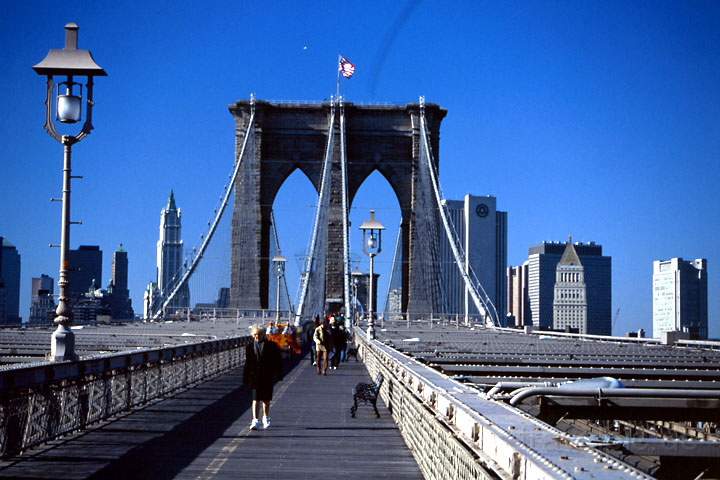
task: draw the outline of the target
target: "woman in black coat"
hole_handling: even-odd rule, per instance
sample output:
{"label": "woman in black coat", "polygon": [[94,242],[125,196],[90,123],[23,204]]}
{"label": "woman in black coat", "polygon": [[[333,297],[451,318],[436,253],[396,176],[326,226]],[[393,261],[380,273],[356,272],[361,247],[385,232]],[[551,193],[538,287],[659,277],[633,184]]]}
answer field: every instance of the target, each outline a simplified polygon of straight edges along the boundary
{"label": "woman in black coat", "polygon": [[244,384],[252,388],[252,420],[250,428],[254,430],[258,429],[259,402],[262,402],[263,410],[262,423],[264,430],[270,427],[270,403],[272,399],[273,385],[279,379],[282,368],[280,349],[275,343],[266,339],[264,329],[259,326],[254,326],[251,331],[254,341],[246,346],[246,352],[244,370]]}

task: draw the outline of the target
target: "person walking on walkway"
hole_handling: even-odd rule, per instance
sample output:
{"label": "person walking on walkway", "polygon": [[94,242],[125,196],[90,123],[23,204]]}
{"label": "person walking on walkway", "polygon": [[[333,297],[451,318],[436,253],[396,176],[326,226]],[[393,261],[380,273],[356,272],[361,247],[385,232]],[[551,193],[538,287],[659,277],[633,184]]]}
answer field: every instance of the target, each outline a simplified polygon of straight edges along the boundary
{"label": "person walking on walkway", "polygon": [[316,357],[316,344],[314,340],[314,333],[316,328],[321,324],[319,315],[315,315],[313,326],[311,329],[308,329],[307,337],[307,341],[310,345],[311,362],[313,366],[317,366]]}
{"label": "person walking on walkway", "polygon": [[341,353],[340,362],[347,362],[348,341],[350,340],[350,335],[346,327],[341,323],[340,328],[342,336],[341,343]]}
{"label": "person walking on walkway", "polygon": [[333,316],[330,321],[330,330],[334,352],[332,359],[332,369],[335,370],[339,365],[341,359],[342,353],[346,346],[345,332],[341,328],[334,316]]}
{"label": "person walking on walkway", "polygon": [[249,429],[258,430],[259,403],[262,402],[262,425],[265,430],[270,427],[270,403],[272,399],[274,382],[280,378],[282,367],[280,349],[274,342],[266,340],[265,329],[258,325],[254,325],[250,331],[254,341],[246,346],[246,353],[244,369],[244,384],[252,388],[252,421]]}
{"label": "person walking on walkway", "polygon": [[327,324],[327,319],[323,323],[316,327],[313,337],[315,343],[317,355],[317,374],[327,375],[328,361],[328,355],[329,351],[332,347],[332,342],[330,333]]}

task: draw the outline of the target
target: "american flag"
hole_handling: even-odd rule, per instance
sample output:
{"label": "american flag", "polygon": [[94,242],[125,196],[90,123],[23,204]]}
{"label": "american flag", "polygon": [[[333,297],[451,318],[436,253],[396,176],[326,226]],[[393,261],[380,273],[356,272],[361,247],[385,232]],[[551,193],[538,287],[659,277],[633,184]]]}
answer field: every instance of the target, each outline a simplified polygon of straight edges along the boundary
{"label": "american flag", "polygon": [[338,68],[343,77],[348,78],[352,77],[355,71],[355,65],[348,60],[344,57],[341,57],[339,63]]}

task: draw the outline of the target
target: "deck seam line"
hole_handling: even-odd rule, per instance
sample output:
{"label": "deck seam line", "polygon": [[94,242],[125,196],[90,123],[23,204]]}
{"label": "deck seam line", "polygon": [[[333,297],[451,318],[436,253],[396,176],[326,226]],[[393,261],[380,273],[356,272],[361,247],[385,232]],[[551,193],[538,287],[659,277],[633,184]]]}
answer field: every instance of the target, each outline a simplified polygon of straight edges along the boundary
{"label": "deck seam line", "polygon": [[[233,439],[230,443],[222,448],[205,469],[195,480],[207,480],[211,479],[219,472],[230,457],[250,433],[250,427],[245,427],[238,436]],[[277,391],[271,404],[271,407],[281,398],[289,387],[296,381],[303,369],[302,362],[295,367],[295,369],[289,377],[287,381],[283,383]]]}

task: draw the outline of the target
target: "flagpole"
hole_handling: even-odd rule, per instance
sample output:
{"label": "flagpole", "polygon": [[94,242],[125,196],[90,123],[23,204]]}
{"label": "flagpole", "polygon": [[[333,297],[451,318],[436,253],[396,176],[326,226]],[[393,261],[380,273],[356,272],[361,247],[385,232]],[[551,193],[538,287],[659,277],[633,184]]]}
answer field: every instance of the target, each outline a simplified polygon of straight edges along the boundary
{"label": "flagpole", "polygon": [[336,83],[336,102],[340,101],[339,100],[340,90],[340,64],[342,56],[341,54],[338,54],[337,66],[336,67],[337,72]]}

